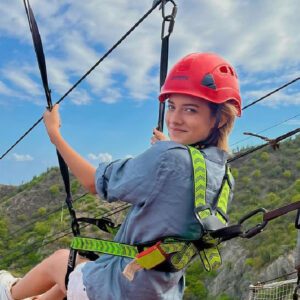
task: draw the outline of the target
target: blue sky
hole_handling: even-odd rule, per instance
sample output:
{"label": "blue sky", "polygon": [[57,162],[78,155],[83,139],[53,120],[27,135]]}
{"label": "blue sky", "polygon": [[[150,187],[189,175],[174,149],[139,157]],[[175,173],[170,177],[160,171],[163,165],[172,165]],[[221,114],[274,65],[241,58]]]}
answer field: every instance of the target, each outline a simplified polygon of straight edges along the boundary
{"label": "blue sky", "polygon": [[[63,136],[78,152],[95,165],[102,161],[137,155],[149,146],[152,128],[156,126],[158,115],[157,95],[159,88],[158,70],[160,55],[160,37],[161,15],[157,10],[115,51],[61,105],[62,129]],[[170,45],[170,66],[186,53],[211,51],[221,54],[235,66],[239,75],[244,105],[300,75],[300,36],[298,32],[300,8],[297,0],[236,1],[232,0],[178,0],[178,13]],[[54,102],[68,90],[74,82],[82,76],[151,6],[152,0],[131,1],[125,0],[91,0],[87,1],[71,0],[60,1],[32,0],[31,5],[36,16],[43,42],[48,71],[49,82]],[[0,26],[0,154],[4,153],[43,113],[46,104],[22,0],[2,0],[0,8],[1,17]],[[21,184],[56,164],[55,152],[46,135],[44,128],[42,123],[0,162],[0,184]],[[283,121],[300,113],[300,83],[298,82],[257,105],[246,110],[236,124],[230,143],[237,147],[260,143],[256,138],[234,144],[244,139],[243,131],[257,132]],[[265,133],[268,137],[275,137],[300,126],[299,116]]]}

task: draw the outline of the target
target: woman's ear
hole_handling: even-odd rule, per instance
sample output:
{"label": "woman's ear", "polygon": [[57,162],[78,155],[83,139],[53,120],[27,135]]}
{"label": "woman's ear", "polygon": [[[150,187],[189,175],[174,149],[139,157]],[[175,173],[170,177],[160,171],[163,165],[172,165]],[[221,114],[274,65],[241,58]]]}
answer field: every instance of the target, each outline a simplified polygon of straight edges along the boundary
{"label": "woman's ear", "polygon": [[221,117],[221,119],[218,126],[218,129],[222,128],[227,122],[227,119],[225,115],[223,114]]}

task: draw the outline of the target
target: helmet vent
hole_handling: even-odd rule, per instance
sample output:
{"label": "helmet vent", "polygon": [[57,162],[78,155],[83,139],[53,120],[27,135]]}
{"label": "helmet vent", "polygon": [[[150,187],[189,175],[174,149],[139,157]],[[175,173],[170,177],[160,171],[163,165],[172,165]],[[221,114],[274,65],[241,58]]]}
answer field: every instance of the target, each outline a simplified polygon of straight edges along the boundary
{"label": "helmet vent", "polygon": [[232,76],[234,76],[234,73],[232,68],[230,67],[228,67]]}
{"label": "helmet vent", "polygon": [[226,66],[221,66],[219,69],[221,73],[228,73],[228,70]]}
{"label": "helmet vent", "polygon": [[216,87],[213,76],[210,74],[206,74],[203,78],[201,84],[206,87],[216,90]]}

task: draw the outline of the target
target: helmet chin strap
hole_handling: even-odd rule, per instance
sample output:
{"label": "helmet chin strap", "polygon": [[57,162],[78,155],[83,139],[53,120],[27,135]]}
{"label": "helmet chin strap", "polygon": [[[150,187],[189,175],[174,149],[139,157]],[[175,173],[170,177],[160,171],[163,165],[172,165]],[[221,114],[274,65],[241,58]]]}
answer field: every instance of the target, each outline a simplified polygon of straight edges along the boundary
{"label": "helmet chin strap", "polygon": [[204,140],[198,142],[192,145],[190,145],[198,149],[202,149],[207,147],[210,146],[217,146],[218,132],[219,125],[221,120],[221,111],[219,106],[217,106],[217,109],[215,114],[215,118],[216,118],[214,126],[211,130],[209,136]]}

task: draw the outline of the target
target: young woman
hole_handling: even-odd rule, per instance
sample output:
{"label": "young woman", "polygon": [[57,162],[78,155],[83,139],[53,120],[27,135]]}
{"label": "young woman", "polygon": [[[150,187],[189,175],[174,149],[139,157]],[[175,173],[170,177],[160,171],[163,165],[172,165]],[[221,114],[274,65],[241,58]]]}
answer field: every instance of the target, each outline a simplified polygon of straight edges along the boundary
{"label": "young woman", "polygon": [[[44,121],[50,138],[65,160],[72,172],[90,192],[99,194],[101,198],[111,201],[120,200],[131,203],[132,207],[114,240],[126,244],[135,244],[158,240],[164,237],[176,237],[187,240],[196,240],[201,238],[203,230],[195,214],[193,167],[187,145],[192,145],[201,151],[205,159],[207,176],[206,197],[208,203],[212,203],[217,196],[222,184],[228,152],[228,135],[232,129],[235,117],[241,114],[241,100],[236,73],[229,63],[217,55],[210,53],[194,53],[183,58],[173,67],[168,76],[159,96],[159,101],[167,101],[166,124],[168,129],[170,141],[155,129],[152,141],[153,146],[137,157],[130,159],[119,160],[109,164],[103,163],[96,169],[75,152],[66,142],[60,134],[60,123],[57,104],[51,111],[46,111]],[[132,259],[104,254],[94,262],[83,262],[82,258],[78,257],[77,266],[71,274],[67,292],[64,285],[68,255],[68,250],[59,250],[39,264],[21,280],[15,279],[5,271],[0,274],[0,281],[7,297],[2,299],[21,299],[44,293],[37,299],[63,299],[66,293],[69,299],[102,299],[106,300],[133,299],[153,300],[162,299],[182,299],[184,291],[184,278],[185,268],[176,272],[140,269],[135,274],[134,278],[131,282],[124,275],[124,270],[132,263]]]}

